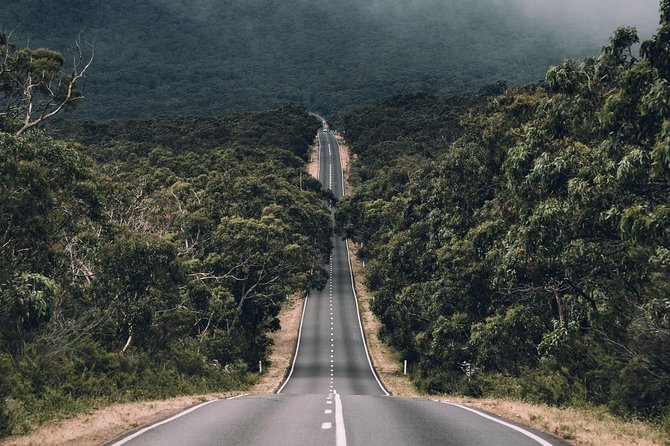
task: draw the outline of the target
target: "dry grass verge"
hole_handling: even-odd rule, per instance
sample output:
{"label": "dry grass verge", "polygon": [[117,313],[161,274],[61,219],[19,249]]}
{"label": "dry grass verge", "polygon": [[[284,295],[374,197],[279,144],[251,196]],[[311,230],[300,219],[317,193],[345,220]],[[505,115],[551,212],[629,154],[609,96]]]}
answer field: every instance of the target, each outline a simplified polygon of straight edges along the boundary
{"label": "dry grass verge", "polygon": [[349,173],[350,155],[349,147],[343,137],[339,132],[333,131],[335,137],[339,147],[340,153],[340,160],[341,166],[343,170],[344,176],[344,182],[343,187],[344,195],[349,195],[351,192],[351,186],[349,180]]}
{"label": "dry grass verge", "polygon": [[645,446],[670,445],[670,438],[658,429],[648,423],[634,420],[626,420],[612,415],[602,408],[558,408],[509,400],[458,398],[450,397],[442,400],[481,409],[508,419],[555,435],[568,440],[575,445],[584,446]]}
{"label": "dry grass verge", "polygon": [[320,141],[318,137],[316,137],[314,142],[310,150],[310,162],[305,166],[305,170],[312,176],[318,180],[319,178],[319,164],[320,160],[319,155]]}
{"label": "dry grass verge", "polygon": [[269,357],[270,365],[262,374],[259,382],[252,388],[251,393],[262,394],[274,393],[278,390],[287,375],[290,368],[298,336],[304,302],[304,298],[296,295],[291,297],[283,304],[279,317],[281,329],[270,336],[274,343]]}
{"label": "dry grass verge", "polygon": [[48,422],[28,435],[7,438],[0,442],[0,446],[96,446],[108,442],[137,427],[154,423],[174,415],[191,406],[207,401],[231,397],[233,393],[223,393],[197,396],[179,397],[161,401],[139,402],[113,405],[109,407],[95,410],[68,419]]}

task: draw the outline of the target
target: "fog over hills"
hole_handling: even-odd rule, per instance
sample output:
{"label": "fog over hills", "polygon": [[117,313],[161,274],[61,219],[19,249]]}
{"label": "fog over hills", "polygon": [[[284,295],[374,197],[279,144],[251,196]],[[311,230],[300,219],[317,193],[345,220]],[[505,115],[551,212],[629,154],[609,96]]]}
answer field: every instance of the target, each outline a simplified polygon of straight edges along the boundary
{"label": "fog over hills", "polygon": [[81,30],[86,40],[95,42],[96,61],[85,86],[86,102],[76,114],[97,117],[146,116],[179,113],[214,114],[231,110],[254,109],[294,101],[325,112],[403,91],[455,93],[503,80],[518,83],[541,81],[548,66],[569,57],[576,58],[597,52],[617,25],[636,25],[644,37],[655,30],[658,18],[657,0],[604,0],[583,2],[578,0],[370,0],[117,0],[112,3],[100,0],[5,0],[0,6],[0,26],[12,33],[18,43],[66,50]]}

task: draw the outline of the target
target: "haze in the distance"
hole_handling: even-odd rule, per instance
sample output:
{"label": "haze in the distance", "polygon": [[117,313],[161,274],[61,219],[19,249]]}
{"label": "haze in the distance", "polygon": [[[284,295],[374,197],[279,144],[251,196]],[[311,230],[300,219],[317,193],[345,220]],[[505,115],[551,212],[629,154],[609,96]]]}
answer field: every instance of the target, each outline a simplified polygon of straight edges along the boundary
{"label": "haze in the distance", "polygon": [[117,0],[112,4],[102,0],[9,0],[0,4],[0,26],[13,30],[20,43],[66,50],[80,31],[96,45],[96,62],[86,85],[86,103],[77,113],[82,116],[95,117],[149,116],[166,113],[215,114],[231,110],[257,109],[289,102],[300,102],[315,110],[327,112],[401,92],[424,91],[450,95],[497,82],[526,83],[543,80],[547,67],[566,59],[596,54],[618,25],[637,25],[643,38],[652,34],[658,24],[658,1],[652,0],[310,0]]}

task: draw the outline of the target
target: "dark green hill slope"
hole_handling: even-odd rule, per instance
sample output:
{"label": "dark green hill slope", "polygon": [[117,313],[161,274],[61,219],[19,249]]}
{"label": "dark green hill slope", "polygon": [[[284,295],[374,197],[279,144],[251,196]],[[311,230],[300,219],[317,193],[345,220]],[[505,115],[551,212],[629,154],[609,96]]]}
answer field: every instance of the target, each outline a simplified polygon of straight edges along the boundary
{"label": "dark green hill slope", "polygon": [[214,114],[230,110],[255,109],[294,101],[324,112],[403,91],[460,92],[497,81],[532,82],[542,78],[548,65],[598,49],[605,40],[569,30],[554,31],[521,8],[523,1],[501,3],[493,0],[470,2],[419,0],[413,2],[341,0],[328,1],[192,0],[85,0],[8,0],[0,3],[0,25],[9,30],[15,29],[14,38],[21,45],[29,40],[31,47],[46,46],[65,51],[82,29],[85,39],[95,42],[96,56],[95,66],[85,85],[86,101],[76,114],[96,118],[151,116],[159,114]]}

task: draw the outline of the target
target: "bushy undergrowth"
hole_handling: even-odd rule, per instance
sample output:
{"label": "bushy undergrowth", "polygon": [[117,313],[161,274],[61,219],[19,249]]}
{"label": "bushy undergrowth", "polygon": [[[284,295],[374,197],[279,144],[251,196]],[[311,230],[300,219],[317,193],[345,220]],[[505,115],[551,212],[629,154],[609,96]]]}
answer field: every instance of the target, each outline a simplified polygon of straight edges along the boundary
{"label": "bushy undergrowth", "polygon": [[25,433],[48,419],[64,418],[93,409],[116,403],[153,399],[163,399],[181,395],[226,391],[246,388],[254,381],[254,375],[249,373],[245,364],[241,362],[225,369],[211,362],[207,363],[189,351],[176,349],[163,355],[156,356],[140,351],[131,351],[122,358],[115,352],[106,352],[99,346],[90,343],[79,346],[78,351],[66,356],[48,358],[26,354],[18,364],[12,364],[12,358],[5,354],[0,354],[0,394],[4,397],[0,410],[0,432],[4,435]]}

